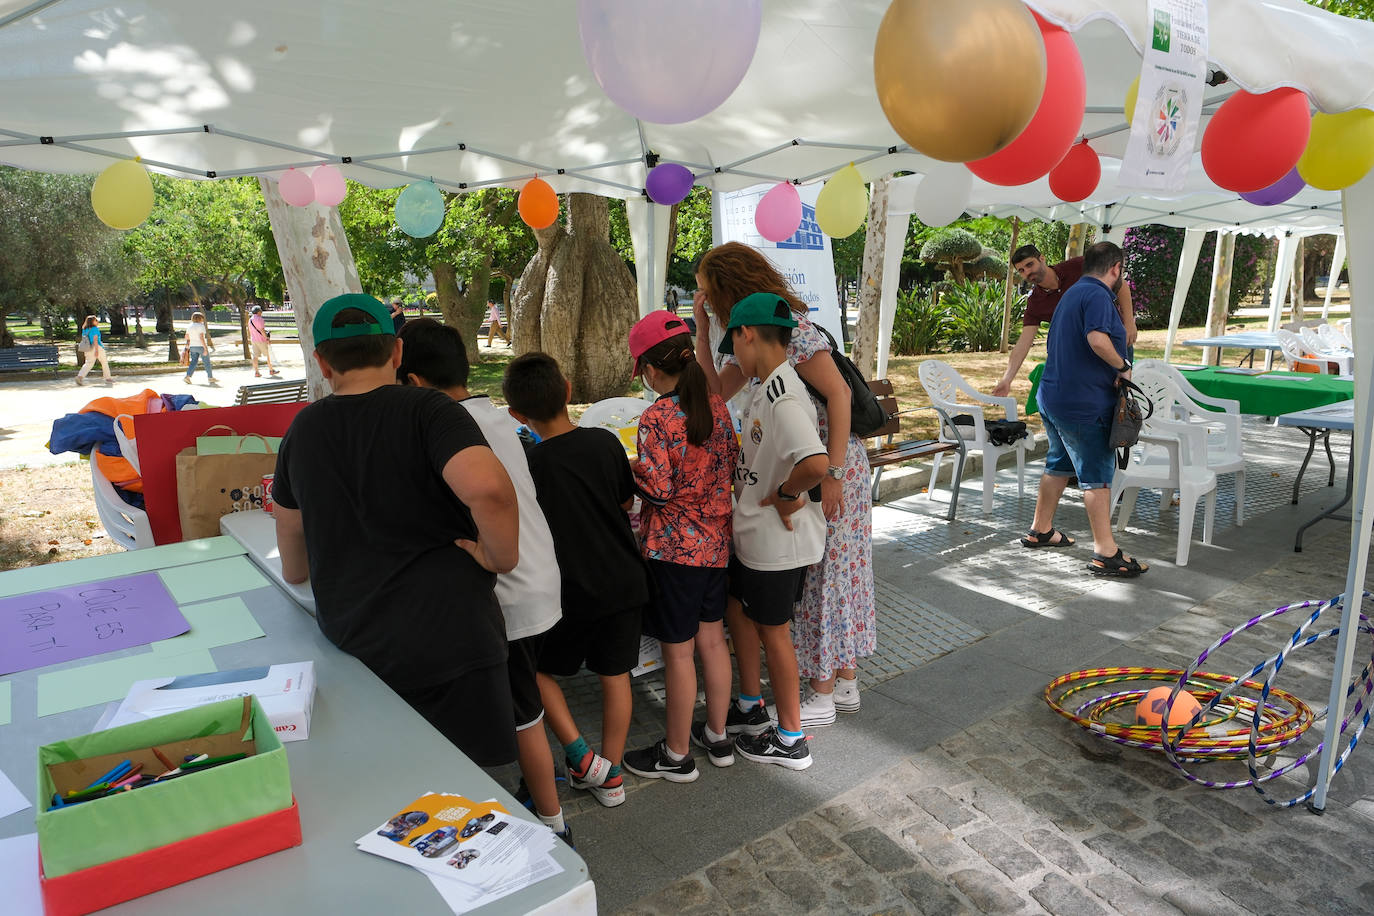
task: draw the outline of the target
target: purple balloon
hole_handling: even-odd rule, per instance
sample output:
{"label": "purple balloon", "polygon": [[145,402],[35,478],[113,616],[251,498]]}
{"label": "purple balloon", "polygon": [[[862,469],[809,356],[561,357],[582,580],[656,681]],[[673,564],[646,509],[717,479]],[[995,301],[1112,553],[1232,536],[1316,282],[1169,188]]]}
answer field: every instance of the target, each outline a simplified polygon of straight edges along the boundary
{"label": "purple balloon", "polygon": [[1270,206],[1282,203],[1292,198],[1306,186],[1295,166],[1288,174],[1270,186],[1255,191],[1241,193],[1240,197],[1248,202],[1261,206]]}
{"label": "purple balloon", "polygon": [[647,176],[646,189],[649,197],[657,204],[668,206],[681,202],[688,196],[694,183],[694,177],[691,171],[684,166],[676,163],[661,163],[653,168]]}

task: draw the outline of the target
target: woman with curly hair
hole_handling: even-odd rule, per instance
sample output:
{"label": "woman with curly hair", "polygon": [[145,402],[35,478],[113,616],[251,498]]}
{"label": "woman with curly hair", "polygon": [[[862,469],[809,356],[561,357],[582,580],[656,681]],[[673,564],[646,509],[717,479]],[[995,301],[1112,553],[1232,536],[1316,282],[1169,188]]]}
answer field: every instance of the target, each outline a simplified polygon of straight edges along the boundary
{"label": "woman with curly hair", "polygon": [[[863,442],[850,433],[851,391],[829,354],[830,342],[808,318],[808,310],[775,266],[761,252],[735,241],[709,250],[698,264],[693,304],[697,330],[696,355],[714,391],[728,400],[754,379],[745,379],[733,356],[721,356],[717,365],[715,345],[735,303],[755,292],[776,294],[790,305],[798,322],[788,347],[788,360],[812,392],[821,440],[826,443],[830,468],[820,488],[828,526],[824,559],[809,569],[796,620],[794,637],[801,676],[809,679],[802,696],[802,726],[832,725],[837,711],[856,712],[860,706],[856,667],[859,658],[871,655],[876,647],[874,584],[872,566],[871,472]],[[756,702],[750,691],[757,692],[760,674],[758,652],[736,651],[741,681],[740,709],[732,710],[731,721],[745,721]]]}

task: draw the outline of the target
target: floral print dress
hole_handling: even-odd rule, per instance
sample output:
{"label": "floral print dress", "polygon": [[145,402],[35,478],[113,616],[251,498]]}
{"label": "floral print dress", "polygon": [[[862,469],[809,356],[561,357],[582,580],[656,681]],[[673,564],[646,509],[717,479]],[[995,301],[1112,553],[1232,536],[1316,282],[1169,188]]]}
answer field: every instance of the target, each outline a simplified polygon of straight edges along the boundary
{"label": "floral print dress", "polygon": [[[859,658],[872,655],[876,648],[876,614],[872,557],[872,475],[863,441],[851,434],[846,452],[840,515],[828,521],[824,558],[808,570],[803,597],[797,609],[793,635],[801,678],[829,679],[838,669],[855,667]],[[830,345],[823,334],[805,317],[800,318],[786,352],[794,369],[818,354],[829,358]],[[820,438],[828,445],[828,418],[826,406],[814,398]],[[724,356],[723,364],[739,365],[733,356]]]}

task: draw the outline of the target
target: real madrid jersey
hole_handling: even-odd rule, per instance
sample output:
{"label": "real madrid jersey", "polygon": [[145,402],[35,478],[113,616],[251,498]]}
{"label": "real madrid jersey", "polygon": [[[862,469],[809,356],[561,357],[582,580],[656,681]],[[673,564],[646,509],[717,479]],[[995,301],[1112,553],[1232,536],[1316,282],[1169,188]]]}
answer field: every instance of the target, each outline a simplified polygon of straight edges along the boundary
{"label": "real madrid jersey", "polygon": [[821,504],[805,492],[800,495],[803,504],[790,518],[793,528],[789,531],[772,505],[760,506],[760,502],[778,489],[801,460],[826,453],[818,434],[816,411],[798,375],[788,361],[784,361],[761,384],[754,386],[741,435],[740,462],[735,471],[734,547],[737,558],[747,567],[758,570],[785,570],[808,566],[819,561],[823,556],[826,526]]}

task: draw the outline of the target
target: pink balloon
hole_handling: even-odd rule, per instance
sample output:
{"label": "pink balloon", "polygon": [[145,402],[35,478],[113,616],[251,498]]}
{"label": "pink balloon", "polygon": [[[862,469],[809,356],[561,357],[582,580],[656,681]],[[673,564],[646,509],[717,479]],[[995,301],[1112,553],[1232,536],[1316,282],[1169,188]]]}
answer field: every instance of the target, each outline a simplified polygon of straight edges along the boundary
{"label": "pink balloon", "polygon": [[310,176],[314,191],[314,198],[317,203],[327,207],[335,207],[346,198],[347,188],[344,177],[338,169],[331,165],[326,164],[317,167]]}
{"label": "pink balloon", "polygon": [[282,175],[279,179],[279,192],[284,200],[291,206],[302,207],[307,206],[315,200],[316,192],[315,187],[310,177],[303,172],[293,168]]}
{"label": "pink balloon", "polygon": [[792,237],[800,227],[802,216],[802,204],[796,188],[789,182],[782,181],[768,191],[758,203],[755,215],[756,228],[762,237],[775,243],[784,241]]}

